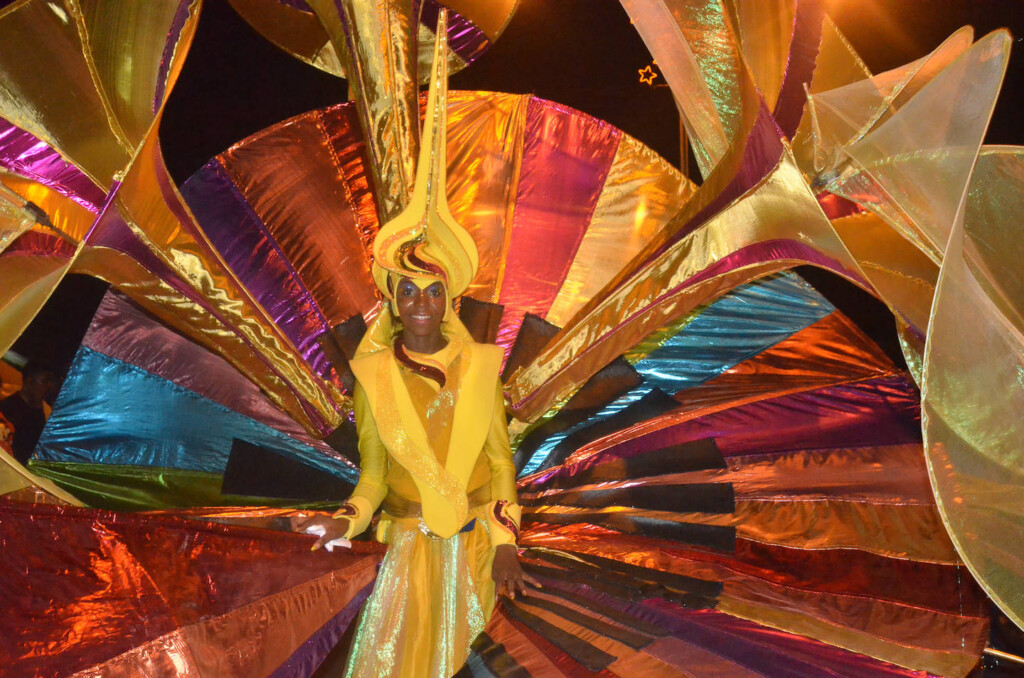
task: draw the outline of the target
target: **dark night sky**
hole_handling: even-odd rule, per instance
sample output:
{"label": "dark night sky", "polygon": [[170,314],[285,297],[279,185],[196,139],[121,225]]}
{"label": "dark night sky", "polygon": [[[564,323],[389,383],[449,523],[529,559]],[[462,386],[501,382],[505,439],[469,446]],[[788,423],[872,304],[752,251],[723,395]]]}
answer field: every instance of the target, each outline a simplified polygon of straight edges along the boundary
{"label": "dark night sky", "polygon": [[[451,78],[451,88],[530,93],[565,104],[608,121],[656,150],[675,165],[679,160],[678,116],[668,88],[641,85],[636,71],[652,61],[617,0],[524,0],[499,42],[476,63]],[[346,99],[344,82],[293,59],[256,34],[224,0],[206,0],[195,40],[179,80],[171,95],[160,131],[166,162],[179,184],[214,155],[240,139],[291,116]],[[1005,25],[1017,36],[1024,36],[1024,0],[824,0],[830,14],[874,72],[896,67],[928,52],[962,24],[974,25],[978,36]],[[55,298],[14,349],[28,355],[51,354],[60,362],[68,362],[104,287],[77,275],[65,281]],[[800,269],[802,273],[889,352],[898,358],[890,313],[873,298],[841,280],[817,270]],[[1012,55],[1009,73],[986,142],[1024,145],[1020,111],[1024,80],[1024,52]]]}

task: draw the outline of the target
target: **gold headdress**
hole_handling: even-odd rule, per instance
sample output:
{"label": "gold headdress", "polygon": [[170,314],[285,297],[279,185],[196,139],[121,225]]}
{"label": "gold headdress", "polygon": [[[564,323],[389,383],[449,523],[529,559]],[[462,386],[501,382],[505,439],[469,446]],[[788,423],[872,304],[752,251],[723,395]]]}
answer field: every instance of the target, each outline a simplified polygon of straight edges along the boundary
{"label": "gold headdress", "polygon": [[413,193],[407,207],[397,216],[382,227],[374,239],[372,272],[376,284],[388,300],[394,299],[394,285],[401,276],[443,280],[451,299],[464,293],[476,274],[478,263],[478,252],[472,237],[455,220],[449,209],[446,193],[446,109],[447,100],[446,12],[442,12],[439,18],[434,49],[434,59]]}

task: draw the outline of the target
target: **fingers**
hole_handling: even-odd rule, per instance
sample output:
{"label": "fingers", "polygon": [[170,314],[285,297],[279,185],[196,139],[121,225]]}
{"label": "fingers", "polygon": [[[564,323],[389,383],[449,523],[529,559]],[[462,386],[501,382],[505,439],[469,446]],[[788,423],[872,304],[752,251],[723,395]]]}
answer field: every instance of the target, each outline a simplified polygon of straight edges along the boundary
{"label": "fingers", "polygon": [[312,546],[310,550],[315,552],[316,551],[323,547],[326,542],[326,535],[318,538]]}

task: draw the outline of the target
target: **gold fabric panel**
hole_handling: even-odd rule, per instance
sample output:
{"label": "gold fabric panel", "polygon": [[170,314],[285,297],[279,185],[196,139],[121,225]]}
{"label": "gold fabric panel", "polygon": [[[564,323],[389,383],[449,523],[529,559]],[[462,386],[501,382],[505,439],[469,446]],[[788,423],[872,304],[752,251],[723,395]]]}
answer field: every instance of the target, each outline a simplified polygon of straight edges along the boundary
{"label": "gold fabric panel", "polygon": [[769,111],[775,109],[788,65],[790,45],[792,41],[797,0],[733,0],[733,11],[744,59]]}
{"label": "gold fabric panel", "polygon": [[[878,636],[856,631],[848,627],[786,609],[781,609],[768,602],[761,604],[737,599],[735,586],[727,582],[718,606],[720,611],[770,627],[818,639],[828,644],[847,649],[906,667],[948,677],[962,677],[970,673],[977,663],[986,639],[975,633],[966,633],[982,626],[972,619],[947,618],[949,628],[937,628],[935,616],[917,616],[910,614],[894,615],[893,611],[881,609],[877,611],[878,616],[897,617],[896,626],[902,626],[906,635],[914,640],[914,646],[884,639]],[[965,647],[962,653],[937,650],[928,651],[919,647],[920,642],[940,633],[947,644],[951,637],[966,638],[972,641],[971,646]],[[922,620],[927,620],[927,628],[923,628]]]}
{"label": "gold fabric panel", "polygon": [[[824,16],[815,70],[808,88],[809,93],[814,94],[844,86],[871,77],[870,71],[834,23],[828,16]],[[800,168],[807,176],[813,176],[816,172],[814,165],[814,143],[812,118],[805,110],[796,133],[791,142],[794,155]]]}
{"label": "gold fabric panel", "polygon": [[[0,171],[0,180],[23,199],[34,203],[45,212],[54,226],[75,241],[81,241],[94,221],[95,215],[74,201],[41,183],[12,174]],[[6,218],[0,222],[0,252],[15,239],[4,234],[8,232]],[[53,230],[29,223],[29,226],[44,233],[53,234]],[[0,200],[0,205],[10,210],[10,204]],[[19,210],[18,215],[24,215]]]}
{"label": "gold fabric panel", "polygon": [[666,223],[696,192],[696,186],[653,151],[627,135],[623,135],[587,228],[564,282],[546,317],[548,321],[560,327],[565,326],[576,312],[596,295],[640,251],[664,228]]}
{"label": "gold fabric panel", "polygon": [[411,0],[309,0],[308,4],[313,9],[330,38],[346,73],[359,75],[348,78],[349,94],[356,106],[365,138],[371,178],[381,223],[389,221],[403,210],[412,192],[419,144],[416,30]]}
{"label": "gold fabric panel", "polygon": [[938,275],[938,267],[919,249],[904,238],[877,215],[869,212],[863,212],[831,221],[833,227],[852,255],[859,263],[861,271],[874,288],[875,293],[891,308],[917,328],[923,330],[927,327],[931,304]]}
{"label": "gold fabric panel", "polygon": [[319,69],[337,76],[344,76],[341,62],[322,25],[314,14],[298,9],[278,0],[227,0],[240,16],[262,36],[289,54]]}
{"label": "gold fabric panel", "polygon": [[0,279],[3,283],[0,287],[0,355],[7,352],[45,303],[70,267],[71,261],[63,257],[53,256],[23,256],[19,255],[0,258]]}
{"label": "gold fabric panel", "polygon": [[[82,1],[64,3],[88,34],[88,62],[97,82],[97,88],[110,112],[111,123],[119,137],[126,139],[130,148],[138,147],[154,119],[154,98],[162,86],[165,99],[182,66],[191,41],[199,11],[200,3],[194,0],[189,9],[192,20],[186,22],[166,73],[160,73],[166,43],[172,36],[170,30],[178,10],[178,2],[138,2],[134,0]],[[166,76],[166,82],[159,82],[160,75]]]}
{"label": "gold fabric panel", "polygon": [[448,159],[447,190],[449,208],[456,221],[470,233],[477,246],[479,259],[478,273],[466,293],[474,299],[497,302],[500,289],[499,283],[506,255],[506,235],[511,231],[512,215],[517,192],[526,114],[530,96],[477,92],[449,92],[447,146]]}
{"label": "gold fabric panel", "polygon": [[1024,238],[1024,209],[1020,197],[1024,188],[1024,148],[996,148],[985,152],[979,159],[966,211],[966,220],[955,224],[939,278],[925,355],[922,413],[926,453],[936,497],[947,528],[964,559],[991,598],[1019,626],[1024,627],[1024,590],[1021,586],[1024,546],[1024,345],[1024,273],[1020,261],[1020,244]]}
{"label": "gold fabric panel", "polygon": [[[317,68],[340,77],[345,77],[345,69],[323,25],[315,16],[277,0],[228,0],[233,7],[257,32],[289,54]],[[443,0],[438,4],[448,7],[470,21],[493,43],[506,28],[519,4],[519,0]],[[418,59],[418,72],[425,74],[430,70],[434,33],[419,23],[415,29]],[[453,74],[467,65],[452,49],[448,51],[448,64]]]}
{"label": "gold fabric panel", "polygon": [[959,214],[977,156],[1005,73],[1011,40],[1008,32],[1001,29],[980,40],[925,85],[890,117],[841,150],[852,160],[826,188],[832,192],[857,202],[880,215],[938,264],[953,225]]}
{"label": "gold fabric panel", "polygon": [[121,130],[103,93],[98,90],[83,41],[85,27],[81,23],[79,5],[73,0],[55,2],[33,1],[9,5],[0,17],[0,78],[5,84],[0,90],[0,116],[48,143],[83,171],[99,186],[109,188],[114,176],[129,160],[132,146]]}

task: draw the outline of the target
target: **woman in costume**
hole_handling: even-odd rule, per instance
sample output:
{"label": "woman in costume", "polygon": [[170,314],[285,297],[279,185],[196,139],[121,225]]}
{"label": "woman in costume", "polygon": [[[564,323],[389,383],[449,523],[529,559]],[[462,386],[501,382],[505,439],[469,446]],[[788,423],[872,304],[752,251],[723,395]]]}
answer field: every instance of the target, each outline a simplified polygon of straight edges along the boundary
{"label": "woman in costume", "polygon": [[463,293],[477,272],[478,254],[472,238],[451,216],[444,193],[446,85],[443,70],[435,69],[413,195],[407,208],[378,232],[373,245],[373,275],[386,303],[366,333],[350,364],[357,381],[353,401],[359,440],[361,477],[351,496],[332,519],[317,518],[298,527],[323,534],[314,547],[364,532],[378,507],[384,507],[375,534],[389,546],[374,589],[363,610],[347,668],[347,676],[449,677],[460,669],[493,610],[496,595],[526,594],[526,582],[535,583],[519,566],[515,544],[520,516],[499,373],[503,359],[502,348],[474,342],[452,308],[451,299]]}

